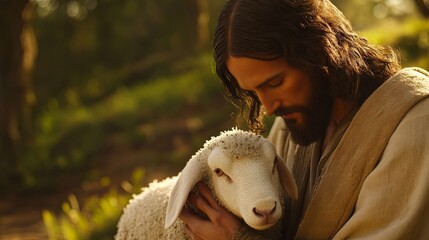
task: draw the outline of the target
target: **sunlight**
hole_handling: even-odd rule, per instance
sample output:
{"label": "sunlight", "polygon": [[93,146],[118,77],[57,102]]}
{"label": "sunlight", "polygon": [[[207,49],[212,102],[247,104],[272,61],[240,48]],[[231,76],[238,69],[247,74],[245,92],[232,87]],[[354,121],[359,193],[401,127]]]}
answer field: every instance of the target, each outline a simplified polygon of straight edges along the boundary
{"label": "sunlight", "polygon": [[37,15],[43,18],[44,17],[46,17],[57,9],[59,5],[57,1],[55,0],[31,0],[30,2],[34,3],[37,7]]}
{"label": "sunlight", "polygon": [[373,9],[373,14],[376,18],[381,19],[386,18],[389,12],[389,11],[388,7],[383,3],[378,3]]}

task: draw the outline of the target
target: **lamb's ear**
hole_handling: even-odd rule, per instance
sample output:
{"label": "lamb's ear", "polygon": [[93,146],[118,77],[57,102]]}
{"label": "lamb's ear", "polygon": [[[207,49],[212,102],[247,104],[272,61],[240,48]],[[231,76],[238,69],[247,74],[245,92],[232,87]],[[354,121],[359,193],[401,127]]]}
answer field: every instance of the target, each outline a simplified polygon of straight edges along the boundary
{"label": "lamb's ear", "polygon": [[281,182],[281,184],[285,192],[287,192],[289,196],[296,200],[298,199],[298,189],[294,178],[292,174],[287,167],[285,162],[277,153],[276,158],[277,158],[276,165],[277,168],[279,173],[279,177]]}
{"label": "lamb's ear", "polygon": [[202,170],[201,161],[198,160],[198,155],[194,155],[188,162],[185,167],[180,174],[176,183],[172,190],[169,200],[166,213],[165,224],[165,228],[170,227],[175,221],[178,217],[181,211],[187,200],[189,193],[193,188],[196,184],[202,177]]}

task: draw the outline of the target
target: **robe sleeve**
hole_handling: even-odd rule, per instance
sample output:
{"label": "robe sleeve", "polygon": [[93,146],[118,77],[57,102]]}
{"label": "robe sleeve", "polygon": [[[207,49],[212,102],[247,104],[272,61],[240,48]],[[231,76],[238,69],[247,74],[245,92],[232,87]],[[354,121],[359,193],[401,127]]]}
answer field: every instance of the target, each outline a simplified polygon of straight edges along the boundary
{"label": "robe sleeve", "polygon": [[379,240],[410,239],[429,239],[429,111],[429,98],[426,98],[410,110],[401,122],[391,137],[377,166],[368,176],[364,182],[357,201],[354,213],[346,223],[337,233],[333,239],[375,239]]}

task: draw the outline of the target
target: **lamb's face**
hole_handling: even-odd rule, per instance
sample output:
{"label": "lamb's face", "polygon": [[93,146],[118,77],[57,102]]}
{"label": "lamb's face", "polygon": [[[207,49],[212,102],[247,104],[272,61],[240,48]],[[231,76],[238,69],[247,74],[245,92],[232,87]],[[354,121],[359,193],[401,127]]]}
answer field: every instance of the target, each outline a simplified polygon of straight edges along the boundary
{"label": "lamb's face", "polygon": [[248,154],[243,153],[232,157],[229,150],[221,147],[217,147],[213,149],[208,158],[208,165],[211,171],[211,176],[214,189],[218,199],[234,214],[242,218],[251,227],[260,230],[268,228],[274,224],[281,218],[282,212],[280,197],[281,186],[279,180],[279,176],[276,167],[276,154],[273,145],[265,139],[260,138],[261,143],[258,151],[260,154]]}

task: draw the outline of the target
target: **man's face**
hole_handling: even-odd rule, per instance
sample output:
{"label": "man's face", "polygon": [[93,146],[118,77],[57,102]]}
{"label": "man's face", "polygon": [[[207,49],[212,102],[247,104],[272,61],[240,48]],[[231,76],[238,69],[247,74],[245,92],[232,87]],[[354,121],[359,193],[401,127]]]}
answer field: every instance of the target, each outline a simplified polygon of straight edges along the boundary
{"label": "man's face", "polygon": [[227,61],[227,65],[228,69],[238,82],[241,89],[254,92],[258,97],[268,115],[275,114],[282,117],[291,133],[293,140],[298,144],[305,146],[324,137],[325,131],[330,119],[332,104],[332,99],[329,95],[329,87],[327,82],[323,79],[312,79],[309,74],[291,66],[283,59],[279,59],[267,61],[263,61],[250,58],[240,57],[239,58],[230,56]]}

